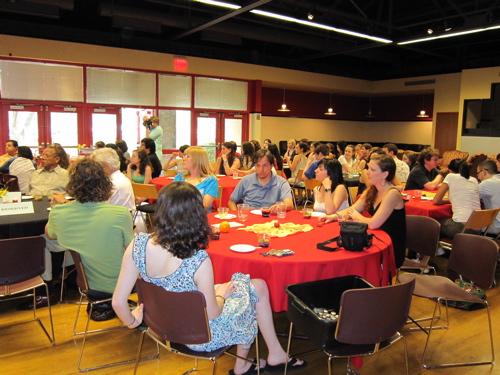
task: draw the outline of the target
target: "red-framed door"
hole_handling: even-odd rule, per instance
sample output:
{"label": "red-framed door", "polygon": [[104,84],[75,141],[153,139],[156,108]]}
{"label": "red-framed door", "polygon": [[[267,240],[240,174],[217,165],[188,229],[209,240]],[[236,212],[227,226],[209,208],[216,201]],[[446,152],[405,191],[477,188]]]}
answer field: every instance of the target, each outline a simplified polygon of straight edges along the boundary
{"label": "red-framed door", "polygon": [[44,106],[44,123],[45,141],[42,145],[54,143],[59,143],[70,156],[76,157],[78,154],[78,145],[83,143],[83,136],[81,132],[84,123],[82,107],[81,106],[52,104],[50,105]]}
{"label": "red-framed door", "polygon": [[46,142],[46,132],[44,110],[44,105],[39,104],[19,103],[6,103],[2,104],[1,139],[1,151],[5,153],[5,144],[8,139],[13,139],[17,141],[19,145],[29,146],[37,154],[39,145],[43,146]]}
{"label": "red-framed door", "polygon": [[204,111],[195,111],[192,135],[193,144],[204,147],[207,151],[211,161],[215,160],[220,151],[222,143],[228,141],[235,141],[240,146],[244,141],[248,140],[248,115],[241,113],[218,112]]}
{"label": "red-framed door", "polygon": [[105,144],[110,143],[115,143],[117,139],[121,139],[121,107],[111,106],[89,106],[88,110],[89,125],[85,132],[88,135],[86,144],[93,145],[99,141],[103,141]]}

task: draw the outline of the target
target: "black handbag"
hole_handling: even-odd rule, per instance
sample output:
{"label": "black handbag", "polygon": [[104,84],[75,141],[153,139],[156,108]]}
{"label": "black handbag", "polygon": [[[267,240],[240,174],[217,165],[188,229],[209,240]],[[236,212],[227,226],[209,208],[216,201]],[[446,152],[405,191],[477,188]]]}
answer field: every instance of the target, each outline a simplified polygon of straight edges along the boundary
{"label": "black handbag", "polygon": [[[340,223],[340,236],[328,240],[317,244],[317,249],[328,251],[334,251],[340,248],[344,248],[345,250],[357,252],[363,251],[365,247],[370,247],[372,243],[373,234],[368,234],[368,225],[365,223],[346,221]],[[327,246],[333,242],[337,242],[337,247],[333,247]]]}

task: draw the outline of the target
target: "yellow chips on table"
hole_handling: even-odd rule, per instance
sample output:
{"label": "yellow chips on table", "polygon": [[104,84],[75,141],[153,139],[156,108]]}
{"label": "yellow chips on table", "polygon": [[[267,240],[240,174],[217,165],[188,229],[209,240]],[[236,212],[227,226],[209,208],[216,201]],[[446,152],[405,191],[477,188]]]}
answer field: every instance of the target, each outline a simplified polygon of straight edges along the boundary
{"label": "yellow chips on table", "polygon": [[289,222],[287,223],[280,223],[279,227],[275,227],[275,221],[270,221],[270,222],[258,224],[251,225],[243,228],[238,228],[238,230],[242,230],[255,233],[266,233],[273,237],[284,237],[300,232],[307,232],[312,230],[314,228],[309,224],[297,224]]}

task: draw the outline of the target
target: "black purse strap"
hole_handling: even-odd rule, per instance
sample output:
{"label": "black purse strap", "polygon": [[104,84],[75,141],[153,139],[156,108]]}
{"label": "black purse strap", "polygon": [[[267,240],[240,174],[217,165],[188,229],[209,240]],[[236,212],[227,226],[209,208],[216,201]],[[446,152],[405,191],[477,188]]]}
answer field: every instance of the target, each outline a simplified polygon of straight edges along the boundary
{"label": "black purse strap", "polygon": [[341,236],[338,236],[327,240],[323,242],[317,243],[316,247],[320,250],[331,252],[337,251],[340,248],[337,246],[333,247],[327,246],[333,242],[337,243],[337,242],[340,237]]}

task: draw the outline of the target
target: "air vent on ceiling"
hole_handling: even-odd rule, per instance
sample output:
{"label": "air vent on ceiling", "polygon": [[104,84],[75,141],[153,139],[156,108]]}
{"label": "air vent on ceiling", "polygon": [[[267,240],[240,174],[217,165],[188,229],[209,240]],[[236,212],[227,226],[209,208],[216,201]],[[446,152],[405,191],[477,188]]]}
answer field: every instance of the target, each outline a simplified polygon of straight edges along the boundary
{"label": "air vent on ceiling", "polygon": [[405,87],[406,86],[413,86],[424,85],[433,84],[435,83],[435,79],[430,79],[426,80],[408,81],[404,82]]}

